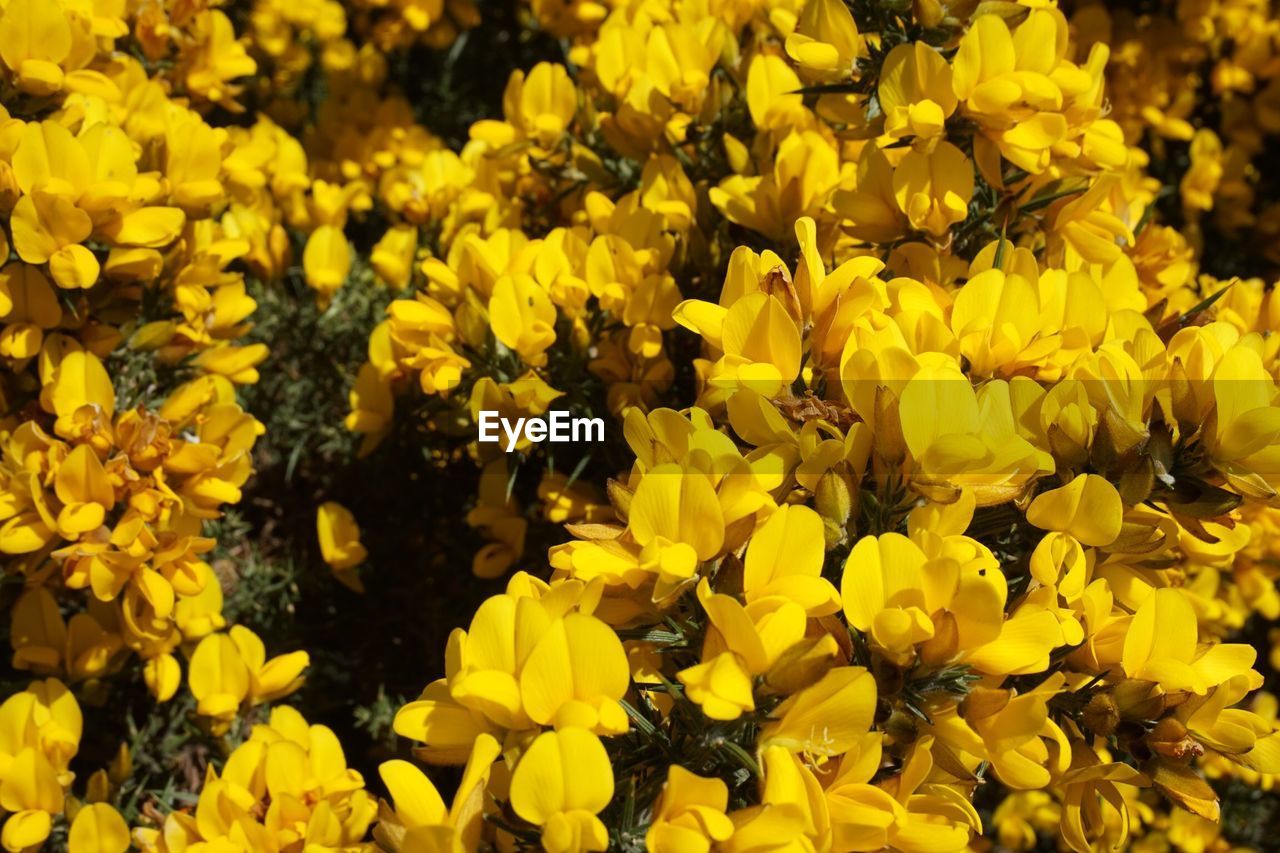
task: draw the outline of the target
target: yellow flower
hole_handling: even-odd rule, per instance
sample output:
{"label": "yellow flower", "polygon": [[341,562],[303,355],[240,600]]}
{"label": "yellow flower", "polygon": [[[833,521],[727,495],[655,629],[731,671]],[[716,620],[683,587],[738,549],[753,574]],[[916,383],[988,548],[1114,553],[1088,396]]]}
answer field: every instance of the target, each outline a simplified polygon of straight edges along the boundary
{"label": "yellow flower", "polygon": [[752,120],[759,129],[767,130],[802,127],[806,124],[807,111],[803,105],[803,97],[796,92],[801,86],[799,78],[783,59],[777,55],[760,53],[753,57],[747,69],[746,97]]}
{"label": "yellow flower", "polygon": [[1027,364],[1035,364],[1045,359],[1058,348],[1058,341],[1041,333],[1042,314],[1040,296],[1034,283],[1018,273],[1007,274],[1000,269],[988,269],[974,275],[956,294],[949,323],[963,354],[969,361],[971,376],[986,376],[997,372],[1008,375]]}
{"label": "yellow flower", "polygon": [[72,822],[68,839],[68,850],[77,853],[123,853],[130,848],[129,830],[124,820],[114,807],[105,803],[93,803],[82,807]]}
{"label": "yellow flower", "polygon": [[1214,208],[1214,195],[1218,188],[1224,172],[1222,143],[1212,130],[1200,129],[1192,139],[1189,152],[1191,162],[1190,167],[1183,176],[1179,187],[1183,206],[1191,210],[1209,211]]}
{"label": "yellow flower", "polygon": [[1125,802],[1117,785],[1133,786],[1147,783],[1144,776],[1135,768],[1119,762],[1106,762],[1082,741],[1073,741],[1071,745],[1071,769],[1058,781],[1064,792],[1063,817],[1060,826],[1061,839],[1073,850],[1082,853],[1094,849],[1091,839],[1101,836],[1103,831],[1104,806],[1109,806],[1119,818],[1119,836],[1115,843],[1122,846],[1129,835],[1131,819],[1130,808]]}
{"label": "yellow flower", "polygon": [[818,682],[790,696],[771,713],[772,721],[760,729],[759,748],[782,747],[793,753],[800,753],[818,762],[844,753],[861,740],[871,725],[876,703],[876,687],[874,678],[862,667],[838,667],[831,670]]}
{"label": "yellow flower", "polygon": [[457,335],[454,319],[447,308],[435,299],[420,293],[413,300],[397,299],[387,307],[388,322],[377,327],[370,339],[369,357],[381,380],[386,382],[402,371],[419,371],[419,385],[425,393],[446,395],[459,384],[464,369],[471,363],[454,351],[454,341]]}
{"label": "yellow flower", "polygon": [[548,625],[525,661],[519,677],[520,691],[525,711],[532,721],[541,725],[574,726],[604,734],[619,734],[628,729],[626,714],[618,703],[629,686],[628,669],[624,652],[616,634],[597,618],[581,613],[570,613]]}
{"label": "yellow flower", "polygon": [[947,364],[937,372],[921,370],[902,387],[898,411],[904,441],[912,459],[917,489],[945,500],[961,488],[973,489],[979,507],[999,503],[1019,494],[1034,477],[1054,467],[1053,459],[1022,438],[1015,430],[1008,385],[998,380],[987,383],[976,394],[969,381]]}
{"label": "yellow flower", "polygon": [[744,596],[748,604],[779,598],[799,604],[810,617],[822,617],[838,611],[840,606],[839,594],[829,581],[821,577],[824,555],[821,517],[806,506],[782,506],[754,533],[746,554],[743,579]]}
{"label": "yellow flower", "polygon": [[79,244],[90,236],[92,223],[89,217],[65,198],[39,189],[22,197],[14,207],[12,222],[14,247],[24,261],[34,264],[47,263],[56,282],[64,288],[88,287],[96,282],[99,272],[99,263],[91,252]]}
{"label": "yellow flower", "polygon": [[[1034,849],[1056,828],[1066,849],[1224,846],[1217,790],[1274,789],[1280,762],[1274,703],[1239,632],[1279,615],[1280,299],[1257,265],[1280,260],[1280,207],[1266,162],[1280,128],[1276,26],[1261,0],[1174,4],[1137,16],[1094,4],[914,1],[885,14],[839,0],[620,3],[532,0],[527,21],[559,41],[564,56],[507,77],[500,112],[444,139],[419,122],[403,55],[447,48],[482,12],[468,0],[255,0],[242,15],[205,3],[0,0],[0,211],[0,550],[16,594],[4,597],[14,670],[52,677],[0,702],[0,847],[25,850],[62,837],[73,851],[299,850],[465,850],[526,844],[537,831],[546,850],[595,850],[645,837],[655,851]],[[299,689],[309,652],[269,657],[253,630],[227,624],[212,535],[224,510],[248,492],[263,426],[239,404],[242,389],[281,367],[251,335],[256,311],[280,312],[298,273],[318,304],[387,305],[348,393],[344,423],[370,455],[385,436],[417,437],[436,474],[475,462],[479,488],[455,515],[481,537],[471,572],[490,580],[531,559],[559,524],[571,535],[483,603],[444,648],[444,673],[394,718],[422,761],[466,766],[451,805],[419,768],[398,759],[379,768],[390,801],[377,803],[330,730],[278,705],[265,723],[252,709]],[[151,817],[130,838],[114,806],[127,782],[129,755],[78,783],[71,771],[84,729],[74,690],[93,705],[132,678],[165,703],[183,686],[183,660],[199,723],[215,737],[238,732],[185,809]],[[608,408],[622,443],[574,463],[526,438],[505,452],[466,435],[482,411],[537,417],[559,402]],[[315,510],[321,557],[352,587],[366,552],[353,516],[333,501]],[[326,312],[316,328],[344,332],[311,348],[347,354],[348,319]],[[983,772],[1012,795],[986,802]],[[985,840],[975,798],[995,815]]]}
{"label": "yellow flower", "polygon": [[66,61],[74,43],[71,21],[61,2],[42,3],[37,0],[17,0],[7,7],[0,23],[0,58],[16,76],[19,88],[26,93],[38,96],[48,95],[61,90],[65,79],[62,63]]}
{"label": "yellow flower", "polygon": [[701,472],[688,470],[674,463],[654,467],[641,482],[631,502],[629,528],[636,541],[652,557],[642,556],[642,560],[657,566],[658,582],[654,594],[655,598],[663,598],[694,577],[699,563],[711,559],[721,550],[724,537],[723,512],[714,488],[708,477]]}
{"label": "yellow flower", "polygon": [[73,351],[67,353],[57,364],[52,381],[46,385],[47,397],[46,409],[51,409],[58,419],[54,425],[54,430],[65,437],[75,434],[75,420],[83,406],[91,407],[93,413],[109,419],[115,412],[115,396],[108,374],[97,356],[89,352]]}
{"label": "yellow flower", "polygon": [[485,811],[485,790],[489,782],[491,766],[501,753],[498,742],[485,733],[476,739],[451,807],[447,809],[436,788],[421,770],[404,760],[384,761],[379,767],[379,774],[394,803],[394,814],[388,817],[384,812],[375,830],[375,836],[391,850],[435,849],[460,852],[477,848],[482,830]]}
{"label": "yellow flower", "polygon": [[[890,533],[877,537],[864,537],[853,548],[846,563],[842,583],[845,614],[851,626],[867,633],[874,644],[895,657],[908,659],[914,646],[933,637],[934,629],[930,614],[944,602],[929,602],[927,593],[932,590],[932,585],[926,590],[925,556],[918,546],[900,534]],[[940,600],[946,591],[939,589],[937,595]]]}
{"label": "yellow flower", "polygon": [[856,59],[863,51],[863,44],[852,15],[846,5],[836,0],[816,0],[804,4],[794,32],[787,36],[785,44],[786,52],[808,76],[818,80],[843,79],[852,72]]}
{"label": "yellow flower", "polygon": [[735,851],[748,851],[771,847],[795,850],[814,850],[825,841],[829,830],[829,816],[818,780],[801,758],[780,747],[771,747],[761,752],[762,766],[761,805],[738,810],[730,815],[735,827],[734,834],[720,849]]}
{"label": "yellow flower", "polygon": [[613,772],[605,749],[594,733],[570,726],[540,734],[521,757],[511,777],[511,805],[517,815],[542,829],[542,845],[548,853],[575,853],[579,851],[604,851],[608,846],[608,830],[596,815],[611,801],[614,791]]}
{"label": "yellow flower", "polygon": [[914,228],[925,232],[938,239],[944,238],[952,225],[961,221],[966,217],[974,186],[972,165],[960,150],[948,142],[939,142],[930,153],[909,150],[896,167],[893,174],[893,193],[899,207]]}
{"label": "yellow flower", "polygon": [[339,227],[328,223],[318,227],[309,237],[303,255],[303,262],[307,284],[318,292],[323,300],[327,300],[345,283],[351,268],[350,248],[345,235]]}
{"label": "yellow flower", "polygon": [[931,140],[943,132],[945,122],[957,106],[956,96],[952,90],[951,68],[938,52],[922,41],[897,45],[885,57],[880,76],[877,93],[881,109],[885,116],[885,133],[895,139],[910,136]]}
{"label": "yellow flower", "polygon": [[577,93],[563,65],[543,62],[534,66],[527,77],[520,71],[513,72],[504,95],[504,107],[510,120],[519,126],[522,131],[545,149],[554,145],[568,128],[577,109]]}
{"label": "yellow flower", "polygon": [[1276,387],[1257,353],[1244,346],[1235,346],[1225,354],[1214,371],[1212,385],[1216,414],[1208,441],[1211,457],[1235,488],[1247,495],[1266,497],[1274,494],[1277,468],[1275,462],[1280,450],[1280,412],[1275,405]]}
{"label": "yellow flower", "polygon": [[417,251],[418,232],[414,226],[400,225],[389,228],[374,247],[370,257],[370,262],[382,280],[396,290],[401,290],[408,286],[412,276],[414,258]]}
{"label": "yellow flower", "polygon": [[359,452],[359,456],[368,456],[391,430],[394,411],[394,398],[390,387],[373,364],[367,362],[361,365],[356,380],[348,396],[350,412],[343,421],[347,429],[364,435]]}
{"label": "yellow flower", "polygon": [[367,551],[360,541],[360,532],[352,513],[340,504],[329,500],[317,508],[317,529],[322,557],[344,583],[360,591],[359,578],[351,575],[350,570],[362,563],[367,556]]}
{"label": "yellow flower", "polygon": [[947,783],[948,774],[938,772],[933,755],[936,740],[928,734],[918,737],[907,753],[900,773],[874,785],[868,784],[879,768],[882,756],[881,735],[873,734],[864,737],[855,750],[846,754],[835,777],[825,792],[834,838],[854,849],[872,849],[886,846],[914,853],[933,851],[958,851],[967,849],[971,833],[981,831],[982,825],[978,815],[961,792]]}
{"label": "yellow flower", "polygon": [[161,829],[136,829],[133,841],[147,853],[166,853],[203,845],[217,847],[245,843],[259,849],[279,849],[306,842],[328,847],[347,848],[361,845],[378,808],[359,773],[347,767],[343,751],[333,731],[322,725],[309,725],[298,711],[283,705],[272,710],[268,723],[255,725],[248,738],[231,752],[220,773],[209,767],[193,814],[177,811],[166,816]]}
{"label": "yellow flower", "polygon": [[721,779],[701,777],[677,765],[672,765],[668,771],[668,776],[654,810],[654,818],[646,834],[646,847],[655,853],[709,853],[713,844],[727,841],[734,831],[734,825],[725,814],[728,803],[728,788]]}
{"label": "yellow flower", "polygon": [[[704,715],[713,720],[735,720],[744,713],[755,709],[752,675],[740,656],[732,651],[725,651],[708,660],[678,672],[678,678],[685,687],[688,697],[700,707]],[[740,642],[737,647],[741,648],[745,645]]]}
{"label": "yellow flower", "polygon": [[220,11],[208,10],[196,15],[193,29],[200,48],[184,53],[189,59],[184,76],[187,87],[198,96],[214,102],[225,102],[230,109],[237,109],[234,99],[239,94],[239,87],[231,83],[234,79],[254,74],[258,67],[236,37],[230,20]]}
{"label": "yellow flower", "polygon": [[629,686],[629,666],[620,639],[604,622],[586,612],[567,611],[583,593],[582,582],[572,581],[548,587],[518,573],[510,580],[507,593],[489,598],[477,611],[468,630],[452,633],[446,677],[428,687],[421,698],[402,709],[396,718],[396,731],[427,744],[424,754],[436,760],[461,764],[468,753],[466,748],[479,732],[509,730],[522,733],[541,725],[576,725],[603,734],[618,734],[628,730],[628,720],[620,701]]}
{"label": "yellow flower", "polygon": [[768,398],[779,396],[794,381],[801,368],[801,335],[795,319],[778,297],[761,290],[746,295],[734,302],[724,315],[720,332],[724,355],[714,368],[711,379],[712,384],[727,388],[746,387]]}
{"label": "yellow flower", "polygon": [[1123,507],[1119,493],[1109,481],[1097,474],[1080,474],[1065,486],[1042,492],[1033,500],[1027,511],[1027,521],[1043,529],[1067,533],[1084,545],[1105,546],[1115,541],[1121,530]]}
{"label": "yellow flower", "polygon": [[544,288],[529,275],[517,274],[499,278],[494,285],[488,308],[494,336],[503,344],[518,353],[528,364],[536,366],[546,362],[545,350],[556,341],[555,330],[556,310]]}
{"label": "yellow flower", "polygon": [[1122,665],[1125,674],[1132,678],[1155,682],[1168,692],[1189,692],[1200,695],[1238,675],[1247,676],[1255,686],[1260,685],[1260,677],[1252,668],[1257,653],[1251,646],[1231,643],[1200,644],[1197,618],[1185,592],[1176,588],[1161,588],[1149,594],[1135,613],[1124,641]]}
{"label": "yellow flower", "polygon": [[207,636],[197,645],[190,661],[188,680],[192,694],[196,699],[198,713],[209,718],[213,730],[225,730],[244,701],[252,706],[288,695],[302,686],[302,672],[309,664],[309,655],[303,650],[267,660],[262,642],[253,632],[242,626],[235,626],[226,634],[218,633]]}
{"label": "yellow flower", "polygon": [[145,684],[157,702],[166,702],[174,696],[181,682],[181,669],[179,663],[172,655],[162,654],[148,659],[144,665],[143,674]]}
{"label": "yellow flower", "polygon": [[771,167],[758,176],[731,175],[710,190],[708,196],[712,202],[728,219],[779,240],[799,216],[821,216],[828,196],[841,179],[841,169],[837,152],[821,134],[813,131],[793,132],[785,136],[779,144]]}
{"label": "yellow flower", "polygon": [[0,833],[0,842],[8,851],[19,851],[43,844],[51,831],[51,814],[60,813],[62,806],[62,790],[53,766],[43,754],[33,747],[28,746],[9,756],[3,786],[0,790],[0,806],[10,813]]}
{"label": "yellow flower", "polygon": [[1064,60],[1066,44],[1066,20],[1057,9],[1035,9],[1011,32],[1005,20],[998,14],[980,14],[962,38],[953,65],[953,90],[967,111],[983,125],[984,135],[975,141],[975,152],[981,163],[980,142],[994,144],[1004,158],[1033,175],[1048,169],[1052,154],[1069,134],[1068,108],[1073,97],[1086,102],[1097,88],[1091,74]]}
{"label": "yellow flower", "polygon": [[883,151],[875,145],[865,145],[857,161],[854,185],[852,189],[843,187],[834,191],[832,205],[843,218],[842,227],[855,237],[878,242],[890,242],[906,234],[909,229],[909,221],[899,205],[895,183],[895,171]]}
{"label": "yellow flower", "polygon": [[0,705],[0,807],[9,813],[0,832],[0,845],[13,853],[41,845],[51,833],[53,815],[62,813],[65,788],[73,778],[67,764],[78,750],[83,727],[81,712],[74,696],[59,680],[50,678],[42,682],[31,682],[25,691],[13,694]]}

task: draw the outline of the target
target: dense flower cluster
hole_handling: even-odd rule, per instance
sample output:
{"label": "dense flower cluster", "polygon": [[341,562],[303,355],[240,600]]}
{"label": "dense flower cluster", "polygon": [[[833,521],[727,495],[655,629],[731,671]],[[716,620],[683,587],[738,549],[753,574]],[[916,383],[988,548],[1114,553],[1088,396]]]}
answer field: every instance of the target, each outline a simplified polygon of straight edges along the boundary
{"label": "dense flower cluster", "polygon": [[[1274,291],[1280,186],[1266,169],[1280,125],[1280,23],[1262,0],[1105,3],[812,0],[531,0],[512,15],[553,49],[500,81],[500,112],[472,123],[456,147],[425,123],[409,77],[425,52],[464,49],[487,10],[466,0],[255,0],[249,3],[8,0],[0,16],[0,540],[11,666],[24,679],[0,705],[0,845],[12,852],[63,842],[74,852],[216,850],[874,851],[1225,849],[1220,798],[1227,784],[1274,792],[1279,771],[1280,610],[1280,303]],[[446,520],[479,533],[470,572],[506,583],[436,650],[444,673],[394,713],[394,731],[414,748],[362,775],[324,716],[275,703],[302,687],[309,651],[270,656],[260,634],[232,619],[214,563],[220,519],[249,489],[264,424],[241,404],[272,364],[250,321],[262,296],[294,285],[323,313],[357,290],[386,307],[351,378],[344,425],[366,459],[416,435],[422,458],[474,463],[475,489]],[[128,748],[82,782],[71,765],[116,691],[141,682],[154,702],[189,701],[189,729],[213,745],[173,759],[165,795],[141,804],[120,794],[133,772]],[[480,412],[533,420],[553,410],[606,419],[608,439],[575,458],[523,435],[506,444],[478,441]],[[355,598],[373,545],[341,492],[308,508],[320,557]],[[461,767],[451,802],[419,764]],[[1228,263],[1224,247],[1258,246]]]}
{"label": "dense flower cluster", "polygon": [[[609,400],[635,461],[587,518],[565,515],[573,540],[551,549],[549,583],[521,573],[450,640],[445,675],[400,712],[395,725],[428,763],[492,764],[488,791],[506,804],[493,838],[539,839],[546,850],[595,850],[642,838],[650,849],[835,849],[965,850],[985,827],[971,800],[994,780],[1011,793],[994,817],[1008,846],[1034,846],[1033,818],[1081,852],[1157,829],[1146,788],[1202,819],[1218,819],[1217,796],[1196,769],[1260,781],[1280,770],[1280,735],[1266,705],[1240,706],[1263,682],[1252,646],[1223,641],[1252,611],[1276,619],[1275,569],[1243,555],[1277,491],[1273,302],[1262,281],[1197,280],[1187,242],[1151,219],[1160,191],[1136,136],[1114,118],[1106,100],[1107,39],[1080,41],[1056,8],[1006,8],[957,19],[939,7],[923,32],[890,15],[883,32],[867,32],[843,3],[811,0],[800,9],[626,6],[572,30],[576,80],[552,63],[511,79],[503,124],[479,123],[460,157],[475,175],[441,214],[444,259],[423,262],[427,285],[374,335],[350,425],[375,435],[393,416],[386,380],[417,373],[423,392],[444,395],[479,368],[469,407],[536,417],[562,396],[547,354],[560,346],[666,360],[662,319],[676,290],[630,259],[645,251],[677,281],[724,262],[718,298],[680,300],[671,317],[703,340],[691,409],[662,408],[633,384],[666,402],[670,372],[610,371]],[[477,223],[447,240],[465,210],[506,211],[486,172],[508,159],[524,228]],[[482,492],[478,516],[513,559],[522,539],[509,491]],[[514,361],[502,383],[485,372],[493,348]],[[538,201],[551,196],[564,223],[544,222]],[[463,832],[441,808],[438,832]],[[491,206],[470,206],[478,184]],[[505,459],[486,478],[508,480]],[[618,156],[640,167],[618,176]],[[608,186],[636,186],[611,200]]]}
{"label": "dense flower cluster", "polygon": [[[603,384],[610,413],[658,406],[676,376],[663,339],[681,297],[677,279],[715,280],[734,247],[728,224],[749,228],[755,242],[782,246],[801,217],[813,218],[812,251],[825,256],[865,254],[872,244],[890,247],[894,265],[943,286],[965,271],[954,265],[1002,228],[1066,270],[1089,269],[1100,288],[1119,291],[1113,302],[1142,308],[1135,260],[1120,249],[1155,193],[1141,175],[1142,153],[1126,146],[1121,127],[1103,115],[1103,45],[1078,65],[1067,58],[1068,22],[1056,9],[1017,12],[1030,23],[1015,33],[1002,15],[982,15],[954,48],[954,59],[896,29],[870,48],[845,4],[829,0],[763,21],[746,9],[726,20],[718,9],[682,8],[680,20],[649,6],[618,8],[576,39],[570,55],[580,68],[577,86],[564,66],[546,62],[512,76],[504,93],[504,121],[478,121],[462,151],[418,153],[423,165],[379,172],[376,206],[394,220],[370,256],[378,275],[396,288],[417,281],[413,299],[394,302],[370,341],[369,360],[353,390],[349,427],[364,434],[370,450],[393,423],[396,398],[407,392],[468,398],[436,416],[441,422],[495,409],[507,417],[537,417],[552,407],[580,407],[573,390],[591,378]],[[475,560],[477,574],[498,575],[520,557],[522,536],[508,492],[472,520],[496,541]],[[336,230],[319,230],[307,246],[308,281],[323,292],[346,277],[351,254]],[[438,229],[438,252],[413,269],[422,224]],[[496,481],[509,477],[505,460],[479,445],[472,450]],[[992,201],[985,220],[968,216],[977,182]]]}
{"label": "dense flower cluster", "polygon": [[[1225,3],[1179,3],[1176,16],[1139,16],[1123,8],[1109,9],[1100,4],[1082,4],[1072,18],[1083,44],[1108,44],[1113,54],[1108,76],[1108,91],[1115,118],[1129,144],[1144,142],[1151,153],[1151,172],[1177,181],[1176,196],[1169,199],[1168,218],[1182,229],[1153,228],[1145,252],[1171,253],[1188,260],[1187,245],[1196,248],[1196,255],[1224,253],[1232,247],[1251,246],[1273,264],[1278,260],[1273,239],[1280,230],[1280,208],[1273,197],[1277,179],[1268,156],[1280,134],[1280,68],[1277,64],[1276,32],[1278,24],[1266,3],[1252,1]],[[1257,271],[1241,269],[1242,276]]]}
{"label": "dense flower cluster", "polygon": [[144,853],[197,849],[284,850],[307,845],[322,849],[359,849],[377,810],[377,801],[365,790],[362,775],[348,768],[342,748],[332,731],[323,725],[309,725],[298,711],[283,706],[273,709],[268,723],[255,725],[249,737],[230,753],[220,773],[209,766],[194,814],[176,813],[168,815],[160,829],[138,829],[133,840]]}
{"label": "dense flower cluster", "polygon": [[[6,227],[0,231],[0,397],[3,401],[0,465],[0,551],[19,594],[4,597],[13,669],[41,679],[5,701],[0,734],[0,806],[8,813],[1,843],[9,851],[43,843],[75,777],[68,765],[81,736],[81,712],[70,686],[99,705],[107,699],[109,678],[129,666],[160,703],[173,698],[183,680],[178,651],[191,652],[190,685],[210,723],[233,716],[242,700],[260,701],[295,689],[306,653],[264,665],[262,643],[247,627],[225,635],[220,584],[204,557],[215,547],[204,526],[237,500],[252,471],[251,452],[263,426],[237,404],[237,385],[255,382],[268,347],[242,341],[256,305],[234,265],[255,251],[236,209],[258,207],[272,150],[255,160],[253,137],[208,124],[205,116],[215,108],[237,110],[238,80],[255,69],[223,11],[152,3],[126,15],[125,4],[90,4],[59,0],[13,0],[0,17],[3,105],[0,110],[0,202]],[[70,841],[109,837],[114,850],[128,846],[123,820],[108,804],[76,811]],[[131,351],[173,380],[143,393],[118,374]],[[224,647],[240,650],[252,689],[217,686],[236,677]],[[104,799],[103,786],[90,781],[90,795]]]}

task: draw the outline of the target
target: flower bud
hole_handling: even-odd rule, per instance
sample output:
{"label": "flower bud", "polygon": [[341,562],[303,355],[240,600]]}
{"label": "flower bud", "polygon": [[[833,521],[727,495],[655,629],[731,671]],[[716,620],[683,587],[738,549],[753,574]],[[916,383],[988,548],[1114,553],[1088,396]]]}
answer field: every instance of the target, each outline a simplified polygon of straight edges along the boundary
{"label": "flower bud", "polygon": [[1089,701],[1083,709],[1083,722],[1094,733],[1105,737],[1111,735],[1115,730],[1120,720],[1119,711],[1113,698],[1107,693],[1097,693]]}

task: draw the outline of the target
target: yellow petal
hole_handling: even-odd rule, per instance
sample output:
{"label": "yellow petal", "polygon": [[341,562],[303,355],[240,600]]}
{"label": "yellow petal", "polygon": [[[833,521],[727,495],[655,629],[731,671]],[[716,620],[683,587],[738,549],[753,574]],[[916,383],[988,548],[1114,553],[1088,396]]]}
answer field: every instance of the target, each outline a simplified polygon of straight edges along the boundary
{"label": "yellow petal", "polygon": [[108,374],[97,356],[87,352],[70,352],[65,355],[58,367],[50,392],[50,397],[54,411],[60,418],[72,414],[82,405],[97,405],[109,418],[114,412],[114,391]]}
{"label": "yellow petal", "polygon": [[630,684],[630,673],[625,651],[615,632],[600,619],[580,613],[571,613],[549,626],[529,656],[520,675],[520,689],[526,711],[531,719],[543,725],[554,724],[567,703],[577,701],[597,709],[602,703],[618,703]]}
{"label": "yellow petal", "polygon": [[364,561],[367,553],[359,538],[360,533],[354,517],[351,512],[340,504],[330,501],[321,505],[317,511],[317,531],[322,557],[334,570],[343,570],[352,568]]}
{"label": "yellow petal", "polygon": [[161,248],[173,242],[181,232],[186,220],[182,209],[167,207],[146,207],[124,214],[102,225],[100,230],[115,243],[124,246],[148,248]]}
{"label": "yellow petal", "polygon": [[434,785],[421,770],[409,762],[401,760],[390,760],[379,765],[378,772],[395,804],[396,811],[408,828],[445,823],[447,814],[445,805]]}
{"label": "yellow petal", "polygon": [[124,853],[130,846],[129,830],[123,818],[113,807],[105,803],[95,803],[82,806],[71,826],[68,840],[70,853]]}
{"label": "yellow petal", "polygon": [[849,750],[865,736],[873,720],[877,693],[875,679],[863,667],[839,667],[830,671],[817,683],[790,697],[771,713],[772,722],[762,728],[759,743],[761,749],[771,745],[781,746],[792,752],[801,752],[817,756],[837,756]]}
{"label": "yellow petal", "polygon": [[1131,622],[1125,638],[1122,662],[1125,671],[1130,677],[1139,678],[1149,662],[1167,660],[1189,664],[1193,657],[1198,634],[1196,614],[1185,593],[1178,588],[1162,588],[1154,591],[1140,605]]}
{"label": "yellow petal", "polygon": [[581,728],[570,727],[557,731],[548,731],[539,735],[521,758],[511,778],[510,802],[517,815],[540,827],[559,814],[572,811],[583,811],[594,814],[602,810],[612,798],[614,789],[613,773],[605,748],[595,735]]}
{"label": "yellow petal", "polygon": [[1119,493],[1105,478],[1095,474],[1081,474],[1065,486],[1044,492],[1037,496],[1028,509],[1027,520],[1041,529],[1068,533],[1085,545],[1104,546],[1111,544],[1119,535],[1123,519],[1124,508]]}

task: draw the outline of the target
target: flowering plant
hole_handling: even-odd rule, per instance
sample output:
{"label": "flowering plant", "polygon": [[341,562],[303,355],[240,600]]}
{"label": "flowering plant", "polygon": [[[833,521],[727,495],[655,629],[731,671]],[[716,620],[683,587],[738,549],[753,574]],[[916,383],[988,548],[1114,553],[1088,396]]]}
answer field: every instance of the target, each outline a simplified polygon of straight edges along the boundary
{"label": "flowering plant", "polygon": [[[975,0],[302,0],[8,0],[0,10],[0,609],[12,654],[0,677],[0,843],[7,851],[392,850],[864,851],[1266,849],[1279,804],[1280,349],[1273,141],[1280,129],[1280,21],[1262,0],[1125,2]],[[567,420],[603,426],[567,441],[540,439]]]}

